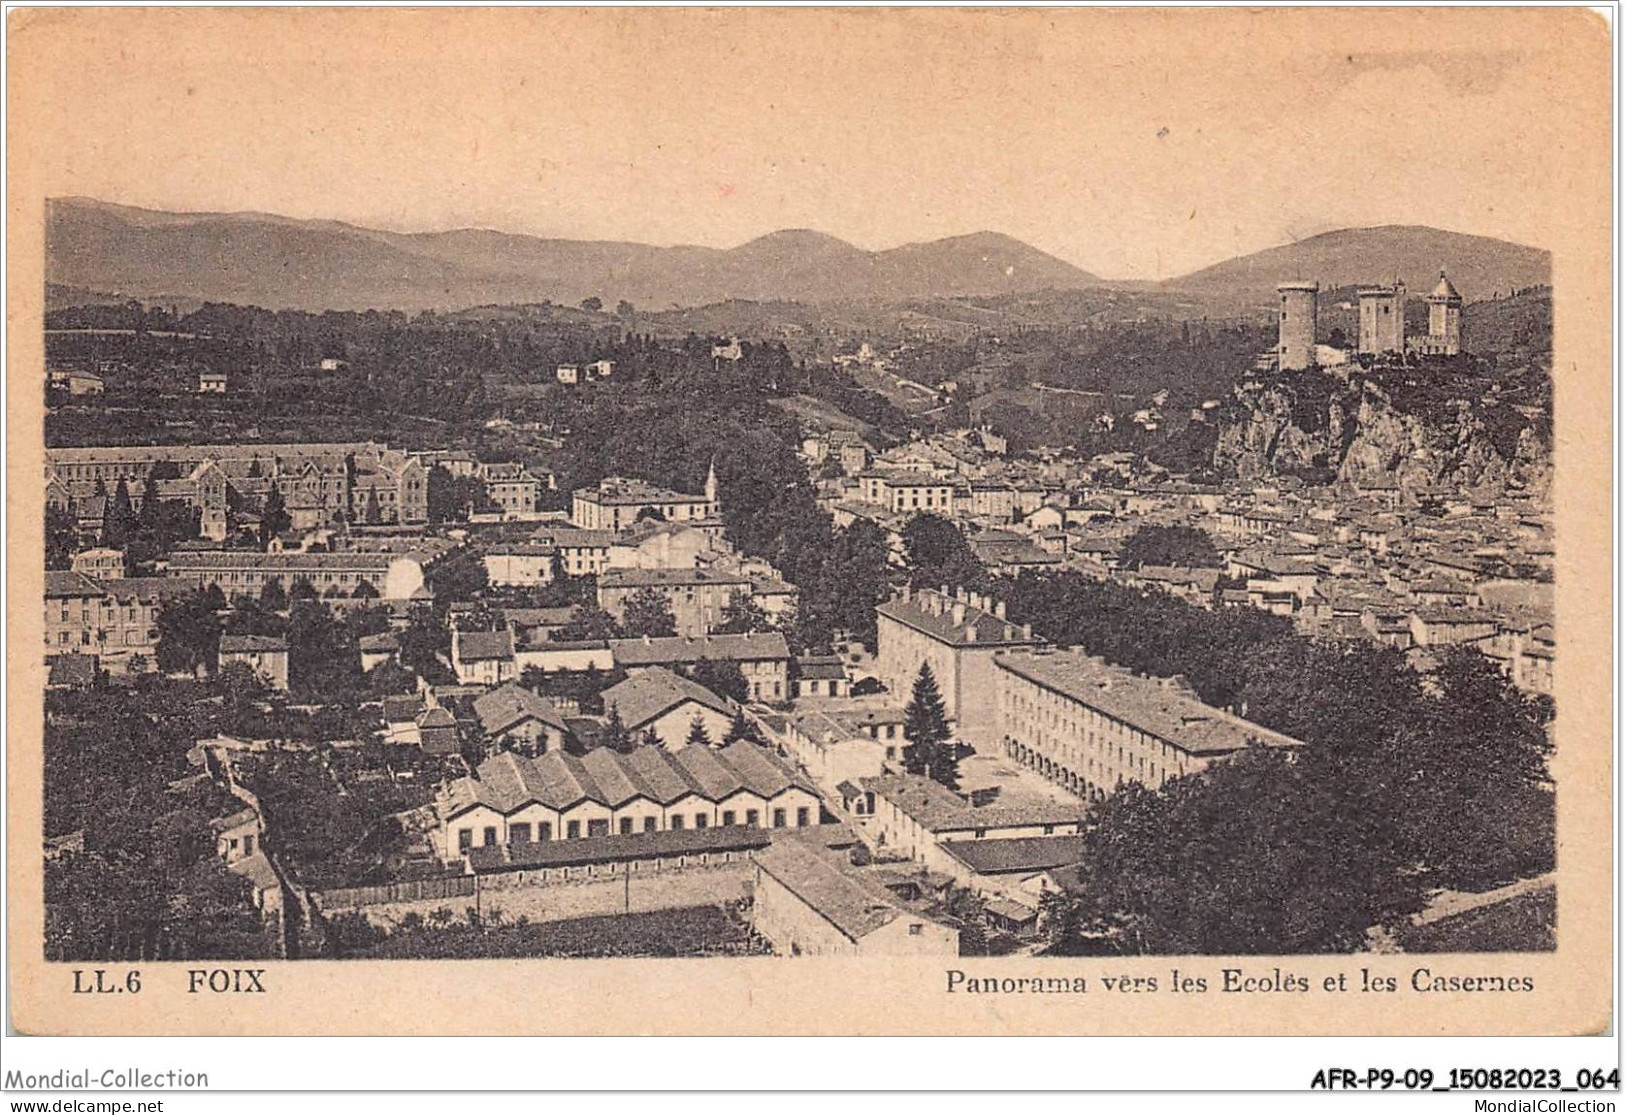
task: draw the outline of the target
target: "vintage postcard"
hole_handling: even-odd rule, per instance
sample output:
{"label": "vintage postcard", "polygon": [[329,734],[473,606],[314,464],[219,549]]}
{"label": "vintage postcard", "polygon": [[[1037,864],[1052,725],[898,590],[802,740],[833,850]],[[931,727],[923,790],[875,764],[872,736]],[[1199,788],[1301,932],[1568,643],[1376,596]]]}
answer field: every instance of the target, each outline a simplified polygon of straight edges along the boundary
{"label": "vintage postcard", "polygon": [[1611,26],[1586,9],[191,9],[14,11],[9,20],[7,925],[12,1026],[34,1034],[1584,1034],[1611,1026]]}

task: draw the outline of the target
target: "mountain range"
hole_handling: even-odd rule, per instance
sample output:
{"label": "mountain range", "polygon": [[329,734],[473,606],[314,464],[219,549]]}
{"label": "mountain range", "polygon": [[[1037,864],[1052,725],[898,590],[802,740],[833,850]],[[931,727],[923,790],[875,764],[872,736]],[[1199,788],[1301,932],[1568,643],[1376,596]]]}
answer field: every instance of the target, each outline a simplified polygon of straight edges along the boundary
{"label": "mountain range", "polygon": [[280,310],[443,309],[549,301],[570,305],[597,296],[611,309],[623,298],[645,311],[700,306],[732,299],[805,303],[884,302],[1102,288],[1186,293],[1208,311],[1251,310],[1270,305],[1274,284],[1284,278],[1320,278],[1325,286],[1402,277],[1422,293],[1442,265],[1468,300],[1549,281],[1549,253],[1507,242],[1425,228],[1398,226],[1335,232],[1222,263],[1165,284],[1111,283],[1009,236],[985,231],[871,252],[806,228],[773,232],[731,249],[544,238],[479,229],[406,233],[257,213],[174,213],[66,197],[48,204],[45,275],[52,287],[151,300],[235,302]]}

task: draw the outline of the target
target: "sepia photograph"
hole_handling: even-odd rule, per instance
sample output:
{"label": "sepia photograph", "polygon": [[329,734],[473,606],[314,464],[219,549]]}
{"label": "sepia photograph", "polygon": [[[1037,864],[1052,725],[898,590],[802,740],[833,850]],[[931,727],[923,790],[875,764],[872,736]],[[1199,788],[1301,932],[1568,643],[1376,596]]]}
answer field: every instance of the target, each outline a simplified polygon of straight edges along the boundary
{"label": "sepia photograph", "polygon": [[[1584,10],[1382,10],[78,10],[11,18],[8,915],[16,1025],[26,1033],[216,1032],[348,1032],[1062,1032],[1104,996],[1128,1032],[1587,1032],[1610,1021],[1611,861],[1609,28]],[[442,993],[481,1003],[530,971],[566,996],[617,1000],[591,1022],[457,1011],[405,1021],[384,1005]],[[712,976],[738,1015],[700,1018],[673,998]],[[752,1015],[795,987],[830,1009],[803,1024]],[[325,997],[343,1016],[296,1021]]]}

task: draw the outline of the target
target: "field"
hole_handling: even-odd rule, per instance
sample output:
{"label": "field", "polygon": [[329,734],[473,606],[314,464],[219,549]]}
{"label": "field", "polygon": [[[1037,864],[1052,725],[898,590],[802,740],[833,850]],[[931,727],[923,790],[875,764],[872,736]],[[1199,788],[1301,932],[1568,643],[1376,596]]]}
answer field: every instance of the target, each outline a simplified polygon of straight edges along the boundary
{"label": "field", "polygon": [[347,955],[373,959],[527,957],[578,958],[625,957],[697,957],[766,954],[766,949],[752,940],[739,903],[725,908],[713,905],[625,915],[595,917],[533,924],[522,922],[474,927],[465,922],[453,925],[400,927],[375,946]]}

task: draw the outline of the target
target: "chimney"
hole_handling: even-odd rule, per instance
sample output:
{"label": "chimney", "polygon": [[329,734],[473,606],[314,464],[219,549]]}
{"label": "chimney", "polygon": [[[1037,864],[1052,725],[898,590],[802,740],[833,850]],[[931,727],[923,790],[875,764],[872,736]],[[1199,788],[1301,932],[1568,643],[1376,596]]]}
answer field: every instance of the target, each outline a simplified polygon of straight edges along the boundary
{"label": "chimney", "polygon": [[1006,618],[1006,606],[1004,601],[996,601],[993,608],[994,614],[997,618],[1002,620]]}
{"label": "chimney", "polygon": [[964,602],[960,601],[955,603],[952,614],[952,618],[954,626],[960,626],[964,624],[966,611]]}
{"label": "chimney", "polygon": [[643,641],[645,646],[652,645],[652,640],[650,635],[644,633],[643,637]]}
{"label": "chimney", "polygon": [[945,599],[949,597],[950,593],[948,585],[945,583],[940,586],[940,595]]}
{"label": "chimney", "polygon": [[975,643],[977,640],[977,629],[974,623],[965,627],[964,634],[966,643]]}
{"label": "chimney", "polygon": [[1022,633],[1024,638],[1030,640],[1033,634],[1031,623],[1026,623],[1022,625]]}

